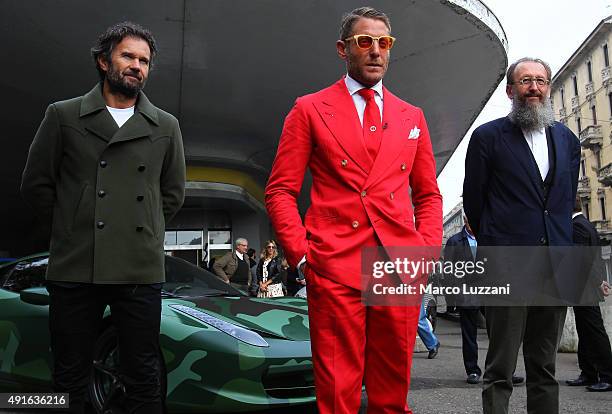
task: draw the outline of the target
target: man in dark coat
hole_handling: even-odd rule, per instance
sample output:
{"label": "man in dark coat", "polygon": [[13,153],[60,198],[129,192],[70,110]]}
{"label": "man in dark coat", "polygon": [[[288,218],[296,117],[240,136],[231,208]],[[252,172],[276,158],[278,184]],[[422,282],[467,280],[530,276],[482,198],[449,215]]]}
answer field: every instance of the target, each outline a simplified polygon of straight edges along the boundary
{"label": "man in dark coat", "polygon": [[[586,386],[588,391],[601,392],[612,391],[612,353],[609,339],[605,329],[599,305],[591,306],[573,306],[575,316],[576,328],[578,335],[578,363],[581,370],[581,375],[577,379],[565,381],[569,386]],[[573,240],[575,245],[582,246],[600,246],[598,233],[593,225],[582,213],[582,207],[578,199],[575,206],[572,222],[573,228]],[[587,265],[600,261],[598,257],[594,257]],[[588,278],[586,274],[578,276]],[[608,283],[601,281],[604,286]],[[604,294],[608,291],[604,287]],[[599,265],[598,269],[604,270]],[[588,273],[589,269],[583,269]],[[588,250],[586,253],[590,256]]]}
{"label": "man in dark coat", "polygon": [[180,208],[184,200],[185,164],[181,133],[176,118],[154,106],[141,91],[145,83],[156,52],[156,43],[150,32],[133,23],[125,22],[111,27],[101,35],[91,51],[101,80],[92,90],[83,96],[50,105],[32,143],[23,175],[21,189],[24,199],[42,218],[52,222],[49,262],[47,276],[50,297],[49,322],[54,363],[54,391],[70,393],[70,412],[83,412],[85,394],[92,367],[93,349],[104,310],[109,304],[118,339],[121,375],[126,389],[127,410],[131,412],[160,413],[163,407],[159,379],[159,331],[161,308],[161,285],[165,280],[163,247],[165,224]]}
{"label": "man in dark coat", "polygon": [[[480,382],[480,377],[482,373],[481,369],[478,365],[478,353],[477,334],[478,320],[480,316],[480,311],[479,306],[467,306],[464,302],[465,298],[460,298],[459,307],[462,341],[462,352],[464,364],[467,376],[467,382],[471,384],[476,384]],[[458,262],[456,261],[469,262],[474,261],[476,256],[476,240],[469,225],[466,218],[464,227],[460,232],[455,234],[448,239],[444,251],[444,259],[447,261]]]}
{"label": "man in dark coat", "polygon": [[242,290],[247,291],[251,285],[252,281],[252,276],[250,260],[247,255],[248,247],[248,241],[244,238],[238,238],[235,242],[235,250],[227,253],[220,258],[216,259],[212,268],[214,273],[226,283],[230,283],[235,287]]}
{"label": "man in dark coat", "polygon": [[[507,72],[507,95],[512,101],[512,110],[508,116],[487,123],[477,128],[473,133],[467,150],[463,194],[465,212],[480,247],[485,246],[504,246],[505,251],[510,246],[572,246],[571,214],[577,187],[580,147],[577,137],[565,126],[555,121],[550,99],[551,68],[540,59],[524,58],[510,65]],[[521,306],[487,306],[486,317],[490,342],[485,364],[483,396],[483,413],[507,413],[509,400],[512,390],[512,377],[521,343],[527,375],[527,409],[529,413],[558,414],[558,384],[555,378],[556,355],[567,308],[560,306],[541,307],[526,303]],[[555,286],[548,268],[538,267],[547,288],[533,297],[548,296]],[[525,277],[527,269],[523,266],[512,273],[523,279],[513,287],[539,288],[531,278]],[[543,262],[544,250],[533,247],[529,250],[535,259]]]}

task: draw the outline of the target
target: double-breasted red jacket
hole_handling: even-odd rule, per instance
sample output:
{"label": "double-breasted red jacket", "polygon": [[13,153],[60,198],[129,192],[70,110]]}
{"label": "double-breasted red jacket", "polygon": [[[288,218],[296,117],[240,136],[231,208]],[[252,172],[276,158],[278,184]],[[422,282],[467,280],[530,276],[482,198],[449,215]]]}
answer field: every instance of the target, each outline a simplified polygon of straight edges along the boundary
{"label": "double-breasted red jacket", "polygon": [[[316,273],[348,286],[360,289],[361,249],[368,246],[440,246],[442,237],[442,199],[436,181],[435,163],[429,133],[422,110],[403,101],[383,87],[382,143],[376,159],[372,161],[364,144],[362,129],[355,106],[343,78],[331,86],[316,93],[299,98],[286,118],[277,153],[266,189],[266,206],[279,241],[290,264],[295,266],[306,254],[307,263]],[[312,173],[311,203],[303,222],[298,212],[297,201],[307,167]]]}

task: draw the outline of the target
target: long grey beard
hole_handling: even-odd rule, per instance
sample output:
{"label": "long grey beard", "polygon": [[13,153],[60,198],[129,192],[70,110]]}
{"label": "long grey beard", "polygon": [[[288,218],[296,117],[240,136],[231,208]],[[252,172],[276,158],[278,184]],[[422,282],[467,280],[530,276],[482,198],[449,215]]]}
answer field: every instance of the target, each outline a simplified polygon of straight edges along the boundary
{"label": "long grey beard", "polygon": [[544,102],[531,106],[516,97],[512,101],[512,109],[508,116],[516,124],[524,130],[536,130],[550,126],[554,123],[554,113],[550,99],[547,98]]}

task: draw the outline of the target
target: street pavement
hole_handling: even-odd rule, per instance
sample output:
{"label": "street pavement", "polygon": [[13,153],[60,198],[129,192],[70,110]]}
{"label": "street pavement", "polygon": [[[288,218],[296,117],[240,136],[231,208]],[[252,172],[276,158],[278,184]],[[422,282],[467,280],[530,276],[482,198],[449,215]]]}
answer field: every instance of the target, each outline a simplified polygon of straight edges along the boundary
{"label": "street pavement", "polygon": [[[481,398],[481,385],[470,385],[465,382],[466,376],[462,359],[460,327],[458,321],[452,321],[439,318],[436,333],[442,345],[436,358],[432,360],[427,360],[427,353],[415,353],[413,359],[412,378],[408,401],[415,414],[463,414],[482,413]],[[575,379],[579,374],[576,353],[565,354],[560,352],[557,356],[557,377],[560,382],[560,413],[601,414],[612,414],[612,392],[600,393],[587,392],[584,387],[570,387],[564,384],[566,379]],[[524,383],[515,387],[510,402],[510,413],[526,413],[526,389]],[[484,362],[488,345],[486,330],[478,330],[479,364],[484,371]],[[522,352],[519,356],[516,374],[525,376]]]}

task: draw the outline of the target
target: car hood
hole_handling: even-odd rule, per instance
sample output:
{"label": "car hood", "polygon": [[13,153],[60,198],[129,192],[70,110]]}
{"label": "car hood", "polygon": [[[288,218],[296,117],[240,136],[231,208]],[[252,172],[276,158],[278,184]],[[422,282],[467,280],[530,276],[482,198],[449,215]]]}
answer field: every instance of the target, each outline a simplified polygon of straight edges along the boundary
{"label": "car hood", "polygon": [[287,297],[285,298],[265,299],[245,297],[201,297],[177,300],[173,299],[166,299],[165,303],[170,305],[171,303],[192,307],[217,318],[257,332],[264,335],[295,341],[305,341],[310,340],[307,307],[305,299]]}

